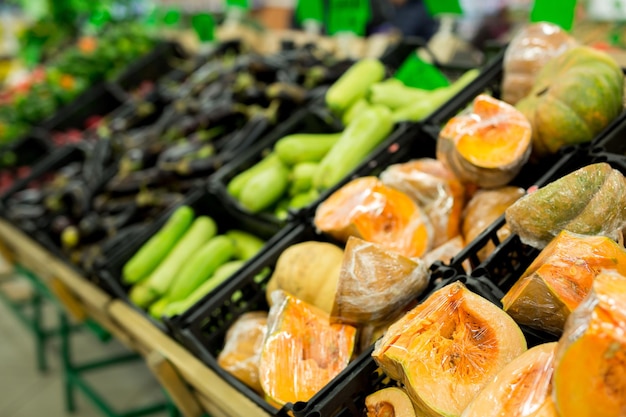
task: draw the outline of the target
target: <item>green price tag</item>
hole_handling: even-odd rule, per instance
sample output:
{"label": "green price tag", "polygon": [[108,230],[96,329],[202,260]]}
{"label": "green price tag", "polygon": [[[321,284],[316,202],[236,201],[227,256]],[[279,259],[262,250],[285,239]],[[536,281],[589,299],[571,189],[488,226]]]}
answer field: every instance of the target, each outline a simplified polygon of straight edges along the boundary
{"label": "green price tag", "polygon": [[296,16],[297,20],[301,23],[305,21],[310,20],[322,23],[324,20],[324,8],[322,0],[299,0],[296,9]]}
{"label": "green price tag", "polygon": [[226,0],[226,4],[227,8],[235,7],[236,8],[246,9],[246,10],[250,8],[249,0]]}
{"label": "green price tag", "polygon": [[112,20],[112,17],[109,11],[105,9],[101,9],[93,12],[89,19],[89,23],[98,29],[101,29],[104,25]]}
{"label": "green price tag", "polygon": [[193,15],[192,20],[192,25],[198,37],[201,42],[212,42],[215,38],[215,20],[211,14],[203,13]]}
{"label": "green price tag", "polygon": [[163,17],[163,23],[168,26],[173,27],[178,26],[181,21],[182,17],[181,12],[177,9],[171,9],[167,11]]}
{"label": "green price tag", "polygon": [[459,0],[425,0],[425,3],[427,10],[431,16],[435,16],[439,15],[448,14],[462,15],[463,11]]}
{"label": "green price tag", "polygon": [[549,22],[555,24],[568,31],[571,30],[574,20],[577,0],[535,0],[530,16],[531,22]]}
{"label": "green price tag", "polygon": [[450,85],[449,81],[436,66],[421,59],[416,53],[412,53],[399,68],[394,75],[395,78],[403,82],[407,86],[421,89],[430,90]]}
{"label": "green price tag", "polygon": [[159,8],[155,7],[145,16],[144,20],[144,24],[149,27],[156,27],[160,21],[161,12]]}
{"label": "green price tag", "polygon": [[371,16],[370,0],[329,0],[329,13],[328,32],[332,35],[343,32],[349,32],[361,36],[365,35],[366,28]]}

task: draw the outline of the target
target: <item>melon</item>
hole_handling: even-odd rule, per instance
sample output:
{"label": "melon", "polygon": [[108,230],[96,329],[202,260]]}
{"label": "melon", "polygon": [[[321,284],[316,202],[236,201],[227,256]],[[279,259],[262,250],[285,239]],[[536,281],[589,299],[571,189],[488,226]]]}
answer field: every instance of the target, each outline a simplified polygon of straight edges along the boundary
{"label": "melon", "polygon": [[416,417],[411,400],[407,394],[402,388],[396,387],[388,387],[377,391],[367,396],[365,400],[366,412],[366,417]]}
{"label": "melon", "polygon": [[377,363],[388,376],[404,384],[414,404],[417,415],[429,417],[448,416],[459,416],[477,394],[501,369],[526,350],[526,341],[518,325],[502,310],[482,297],[469,291],[461,282],[455,282],[438,290],[392,325],[376,344],[372,355]]}

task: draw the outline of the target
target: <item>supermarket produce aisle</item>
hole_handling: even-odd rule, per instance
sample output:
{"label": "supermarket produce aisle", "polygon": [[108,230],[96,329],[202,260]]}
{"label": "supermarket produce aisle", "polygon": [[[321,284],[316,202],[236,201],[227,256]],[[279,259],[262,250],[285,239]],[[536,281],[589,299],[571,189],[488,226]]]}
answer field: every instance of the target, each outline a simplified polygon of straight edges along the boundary
{"label": "supermarket produce aisle", "polygon": [[[52,339],[46,351],[50,369],[43,375],[36,370],[35,351],[33,337],[6,306],[0,302],[0,417],[31,417],[35,416],[58,417],[74,416],[79,417],[96,417],[101,415],[86,399],[81,393],[77,393],[76,398],[77,411],[72,414],[65,411],[63,397],[63,378],[59,356],[59,341]],[[164,401],[165,397],[158,383],[151,374],[143,361],[136,361],[119,366],[94,372],[87,375],[87,381],[103,395],[118,411],[122,411]],[[114,340],[104,344],[99,341],[88,331],[83,331],[73,336],[73,346],[76,358],[80,361],[96,359],[125,352],[125,348]],[[16,297],[22,296],[27,290],[27,286],[13,280],[8,284],[5,279],[0,278],[0,289]],[[55,318],[56,314],[51,306],[46,306],[45,314],[47,318]],[[168,415],[165,412],[154,416]],[[51,320],[50,326],[56,324]]]}

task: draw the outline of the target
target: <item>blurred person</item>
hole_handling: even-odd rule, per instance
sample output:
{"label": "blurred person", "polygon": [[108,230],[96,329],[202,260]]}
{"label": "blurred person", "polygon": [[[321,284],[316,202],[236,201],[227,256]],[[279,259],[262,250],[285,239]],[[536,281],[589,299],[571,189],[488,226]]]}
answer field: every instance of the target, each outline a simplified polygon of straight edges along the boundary
{"label": "blurred person", "polygon": [[420,37],[426,40],[430,39],[437,31],[439,26],[439,22],[429,14],[423,0],[388,0],[391,4],[393,8],[393,14],[389,23],[399,30],[403,36],[413,36]]}

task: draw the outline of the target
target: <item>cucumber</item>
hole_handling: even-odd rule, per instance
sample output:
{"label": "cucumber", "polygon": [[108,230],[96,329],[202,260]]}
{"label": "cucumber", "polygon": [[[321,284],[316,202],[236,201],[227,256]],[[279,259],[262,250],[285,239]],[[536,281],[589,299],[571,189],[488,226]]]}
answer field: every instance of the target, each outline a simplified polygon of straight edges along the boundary
{"label": "cucumber", "polygon": [[166,257],[145,281],[143,281],[132,288],[129,295],[131,301],[140,308],[145,308],[167,292],[183,265],[185,265],[195,252],[213,237],[214,237],[217,231],[217,227],[213,219],[207,216],[199,216],[194,221],[187,232],[180,239]]}
{"label": "cucumber", "polygon": [[198,302],[219,285],[239,270],[245,263],[246,261],[238,260],[228,262],[219,267],[212,276],[195,290],[187,297],[185,299],[169,303],[165,309],[161,312],[160,316],[171,317],[182,314]]}
{"label": "cucumber", "polygon": [[263,247],[265,245],[265,241],[250,233],[240,230],[228,230],[225,235],[233,240],[235,249],[234,258],[241,260],[247,260],[255,256]]}
{"label": "cucumber", "polygon": [[328,90],[325,96],[325,101],[329,109],[337,114],[343,114],[350,106],[361,98],[365,96],[371,85],[382,80],[385,76],[385,67],[379,60],[371,58],[366,58],[357,62],[348,69]]}
{"label": "cucumber", "polygon": [[305,162],[294,166],[291,173],[291,184],[289,190],[289,195],[293,197],[298,194],[304,193],[308,191],[312,188],[313,178],[318,169],[319,164],[310,162]]}
{"label": "cucumber", "polygon": [[270,153],[259,162],[248,169],[238,174],[230,180],[227,186],[227,190],[230,195],[238,199],[247,182],[258,173],[275,164],[281,164],[279,157],[274,153]]}
{"label": "cucumber", "polygon": [[180,270],[175,279],[172,283],[166,297],[171,301],[177,301],[185,298],[210,277],[222,265],[230,260],[235,255],[235,245],[232,239],[225,235],[218,235],[210,240],[195,252]]}
{"label": "cucumber", "polygon": [[284,164],[291,166],[305,162],[319,162],[339,139],[341,133],[323,134],[295,134],[284,137],[277,142],[274,147],[275,152]]}
{"label": "cucumber", "polygon": [[187,230],[192,223],[194,216],[194,210],[188,206],[181,206],[174,211],[163,227],[146,242],[127,262],[123,267],[122,272],[122,280],[127,284],[135,284],[150,275],[157,267]]}
{"label": "cucumber", "polygon": [[239,201],[243,207],[253,213],[258,213],[272,206],[286,193],[289,183],[289,171],[286,166],[279,161],[279,163],[275,163],[268,166],[263,170],[255,173],[255,176],[249,179],[244,186],[239,196]]}
{"label": "cucumber", "polygon": [[321,162],[313,180],[314,187],[319,190],[325,190],[337,184],[362,162],[379,144],[385,140],[392,131],[394,126],[390,110],[381,106],[372,106],[356,117],[351,124],[347,126],[340,139],[324,158]]}

